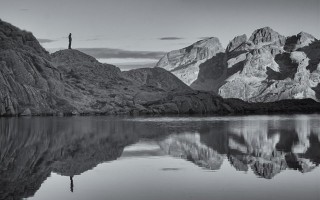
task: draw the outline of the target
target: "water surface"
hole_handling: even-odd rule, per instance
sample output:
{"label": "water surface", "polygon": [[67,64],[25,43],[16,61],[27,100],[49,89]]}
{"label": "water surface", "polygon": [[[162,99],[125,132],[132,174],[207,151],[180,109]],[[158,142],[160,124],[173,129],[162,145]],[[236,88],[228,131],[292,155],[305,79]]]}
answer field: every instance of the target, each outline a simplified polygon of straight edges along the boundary
{"label": "water surface", "polygon": [[281,200],[320,199],[320,193],[320,119],[319,115],[284,115],[280,116],[209,117],[46,117],[18,118],[0,118],[0,199],[29,199],[36,200],[75,199],[80,200],[84,199],[145,200],[169,200],[248,199],[277,199]]}

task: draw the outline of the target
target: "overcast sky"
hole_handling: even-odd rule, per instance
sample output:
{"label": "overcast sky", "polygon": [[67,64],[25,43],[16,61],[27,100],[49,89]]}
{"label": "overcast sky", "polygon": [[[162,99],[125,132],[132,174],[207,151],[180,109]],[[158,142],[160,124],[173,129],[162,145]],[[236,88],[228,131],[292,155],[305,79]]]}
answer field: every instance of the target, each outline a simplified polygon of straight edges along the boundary
{"label": "overcast sky", "polygon": [[320,0],[0,0],[0,18],[20,28],[33,32],[35,36],[41,40],[43,46],[49,50],[67,47],[67,37],[70,31],[73,35],[73,48],[107,48],[130,51],[151,51],[164,52],[188,46],[201,38],[212,36],[218,37],[224,46],[235,36],[245,33],[250,36],[254,29],[269,26],[285,36],[296,34],[302,31],[310,33],[320,39]]}

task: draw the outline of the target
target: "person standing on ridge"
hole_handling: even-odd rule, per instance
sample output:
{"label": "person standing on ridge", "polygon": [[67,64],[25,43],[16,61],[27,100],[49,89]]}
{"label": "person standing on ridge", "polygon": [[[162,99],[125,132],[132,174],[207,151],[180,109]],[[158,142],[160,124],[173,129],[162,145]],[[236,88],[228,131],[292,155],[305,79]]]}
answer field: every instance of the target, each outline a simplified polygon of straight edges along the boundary
{"label": "person standing on ridge", "polygon": [[70,191],[73,192],[74,190],[73,191],[74,187],[73,180],[73,176],[70,176]]}
{"label": "person standing on ridge", "polygon": [[71,48],[72,39],[71,32],[68,37],[69,39],[69,44],[68,49],[72,49]]}

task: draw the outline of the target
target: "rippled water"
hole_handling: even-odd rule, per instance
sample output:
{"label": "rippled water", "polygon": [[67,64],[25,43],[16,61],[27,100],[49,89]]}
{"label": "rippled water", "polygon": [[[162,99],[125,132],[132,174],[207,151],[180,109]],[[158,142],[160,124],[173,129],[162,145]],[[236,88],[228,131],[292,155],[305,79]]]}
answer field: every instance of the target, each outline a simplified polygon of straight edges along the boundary
{"label": "rippled water", "polygon": [[293,115],[289,116],[208,117],[144,117],[140,118],[116,117],[64,117],[0,118],[0,199],[19,199],[54,200],[59,199],[94,200],[98,199],[131,200],[172,200],[247,199],[279,199],[283,200],[320,199],[320,115]]}

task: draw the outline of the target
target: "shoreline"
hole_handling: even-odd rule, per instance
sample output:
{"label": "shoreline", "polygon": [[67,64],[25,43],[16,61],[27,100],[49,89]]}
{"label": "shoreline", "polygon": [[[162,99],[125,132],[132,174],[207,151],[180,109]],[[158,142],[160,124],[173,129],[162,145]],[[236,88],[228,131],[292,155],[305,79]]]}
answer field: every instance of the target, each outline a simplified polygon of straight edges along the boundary
{"label": "shoreline", "polygon": [[268,116],[277,115],[319,115],[320,113],[320,109],[316,111],[289,111],[285,112],[281,111],[270,111],[266,112],[260,111],[249,111],[245,112],[227,113],[140,113],[136,114],[130,113],[110,113],[106,114],[98,113],[80,113],[74,114],[70,113],[56,114],[49,113],[39,114],[23,115],[19,114],[13,115],[4,115],[0,116],[0,120],[2,118],[17,118],[40,117],[97,117],[101,116],[106,117],[218,117],[237,116],[235,117],[242,116],[259,116],[264,115]]}

